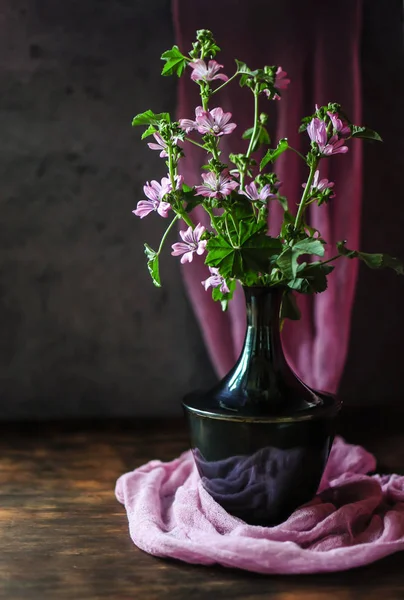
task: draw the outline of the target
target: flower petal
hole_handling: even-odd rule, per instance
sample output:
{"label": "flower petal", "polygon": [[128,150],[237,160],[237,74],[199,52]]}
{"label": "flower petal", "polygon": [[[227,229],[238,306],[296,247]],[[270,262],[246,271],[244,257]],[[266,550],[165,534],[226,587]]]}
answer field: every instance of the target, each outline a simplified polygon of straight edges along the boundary
{"label": "flower petal", "polygon": [[193,259],[193,252],[191,251],[184,253],[183,255],[180,262],[182,263],[180,264],[184,264],[187,262],[191,263]]}
{"label": "flower petal", "polygon": [[158,207],[157,210],[158,214],[163,217],[166,218],[169,216],[168,213],[171,208],[171,206],[169,203],[165,202],[160,202]]}
{"label": "flower petal", "polygon": [[185,130],[186,133],[188,133],[195,129],[196,127],[196,122],[189,119],[180,119],[179,121],[179,125],[181,129]]}
{"label": "flower petal", "polygon": [[152,212],[155,211],[155,207],[153,203],[154,202],[146,201],[139,201],[136,209],[132,211],[134,214],[142,219]]}

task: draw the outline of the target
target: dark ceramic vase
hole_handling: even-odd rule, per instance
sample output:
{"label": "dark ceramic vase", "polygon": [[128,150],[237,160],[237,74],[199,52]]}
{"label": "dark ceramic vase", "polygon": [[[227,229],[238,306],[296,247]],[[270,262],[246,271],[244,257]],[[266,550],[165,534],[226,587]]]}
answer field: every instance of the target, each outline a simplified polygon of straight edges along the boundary
{"label": "dark ceramic vase", "polygon": [[341,406],[333,396],[312,390],[293,373],[287,363],[282,350],[279,315],[283,290],[263,287],[244,288],[247,308],[247,329],[243,349],[236,365],[214,388],[205,393],[194,393],[186,397],[183,404],[189,425],[193,455],[204,487],[227,512],[251,524],[272,525],[282,522],[299,506],[309,501],[316,493],[327,461],[334,435],[335,420]]}

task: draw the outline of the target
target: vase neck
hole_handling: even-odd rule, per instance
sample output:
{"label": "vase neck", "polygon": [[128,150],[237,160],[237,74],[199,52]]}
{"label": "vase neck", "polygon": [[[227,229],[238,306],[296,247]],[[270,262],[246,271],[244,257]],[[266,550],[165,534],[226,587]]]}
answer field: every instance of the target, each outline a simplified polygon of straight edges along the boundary
{"label": "vase neck", "polygon": [[246,303],[247,321],[247,328],[251,327],[256,329],[269,327],[279,331],[280,317],[280,309],[282,298],[282,290],[263,287],[243,287],[244,291]]}
{"label": "vase neck", "polygon": [[221,407],[238,411],[242,410],[244,414],[278,414],[285,411],[300,410],[307,407],[312,400],[312,393],[292,372],[284,356],[280,333],[280,312],[283,290],[269,287],[244,287],[247,315],[247,324],[245,340],[239,359],[234,367],[214,390],[214,396]]}
{"label": "vase neck", "polygon": [[245,287],[244,291],[246,302],[247,326],[245,338],[240,360],[244,363],[248,360],[250,361],[263,358],[273,366],[277,371],[287,371],[289,368],[284,357],[280,333],[280,313],[283,291],[280,289],[264,287]]}

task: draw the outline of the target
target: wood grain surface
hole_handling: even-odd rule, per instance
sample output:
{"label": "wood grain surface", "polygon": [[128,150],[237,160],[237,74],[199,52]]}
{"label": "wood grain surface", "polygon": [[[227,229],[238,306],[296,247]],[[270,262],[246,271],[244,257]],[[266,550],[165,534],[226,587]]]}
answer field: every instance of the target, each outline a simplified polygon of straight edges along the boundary
{"label": "wood grain surface", "polygon": [[[127,421],[102,423],[1,424],[0,432],[0,598],[6,600],[89,600],[104,599],[135,600],[236,599],[307,600],[371,600],[404,599],[404,553],[394,555],[370,566],[349,572],[314,576],[264,576],[218,567],[192,566],[178,562],[154,558],[138,550],[129,539],[125,510],[114,498],[114,485],[118,476],[153,458],[171,460],[188,446],[183,422]],[[404,438],[403,415],[382,410],[369,414],[364,410],[358,414],[346,409],[339,429],[349,442],[362,443],[377,455],[381,472],[404,472]]]}

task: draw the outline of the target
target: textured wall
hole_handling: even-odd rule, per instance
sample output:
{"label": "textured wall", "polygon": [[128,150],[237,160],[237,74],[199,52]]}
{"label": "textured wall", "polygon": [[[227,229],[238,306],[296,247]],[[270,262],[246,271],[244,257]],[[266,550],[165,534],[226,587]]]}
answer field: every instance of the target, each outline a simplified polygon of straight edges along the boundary
{"label": "textured wall", "polygon": [[160,53],[174,43],[168,0],[139,1],[7,0],[0,9],[0,179],[0,418],[67,415],[179,413],[179,401],[184,392],[213,377],[193,315],[183,293],[178,260],[168,255],[163,265],[164,288],[154,289],[146,269],[142,246],[144,240],[155,246],[166,223],[155,214],[142,221],[130,213],[142,195],[143,181],[164,175],[164,166],[156,154],[150,152],[130,125],[131,116],[146,109],[175,109],[175,80],[159,77]]}

